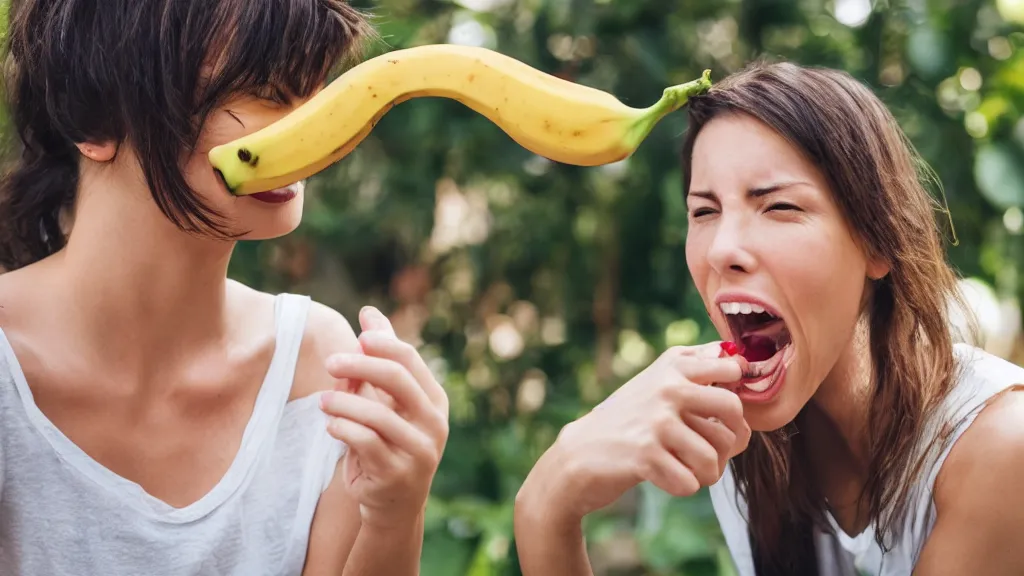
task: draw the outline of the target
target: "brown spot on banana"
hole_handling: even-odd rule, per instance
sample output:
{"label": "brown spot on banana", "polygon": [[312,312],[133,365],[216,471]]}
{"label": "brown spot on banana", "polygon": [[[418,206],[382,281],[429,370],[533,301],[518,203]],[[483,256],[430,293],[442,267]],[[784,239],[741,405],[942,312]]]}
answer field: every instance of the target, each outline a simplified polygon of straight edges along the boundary
{"label": "brown spot on banana", "polygon": [[240,148],[237,153],[239,160],[253,167],[257,166],[259,161],[259,157],[251,153],[248,149],[244,148]]}

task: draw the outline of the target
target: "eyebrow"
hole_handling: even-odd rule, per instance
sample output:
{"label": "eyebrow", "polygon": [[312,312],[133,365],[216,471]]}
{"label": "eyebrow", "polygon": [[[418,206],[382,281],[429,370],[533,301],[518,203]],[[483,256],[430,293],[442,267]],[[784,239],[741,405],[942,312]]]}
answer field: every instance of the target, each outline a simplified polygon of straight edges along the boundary
{"label": "eyebrow", "polygon": [[[809,186],[810,184],[804,181],[784,181],[765,186],[749,189],[747,191],[746,198],[755,199],[760,198],[786,189],[798,186]],[[686,194],[688,196],[692,195],[713,201],[717,201],[717,195],[712,190],[692,190]]]}

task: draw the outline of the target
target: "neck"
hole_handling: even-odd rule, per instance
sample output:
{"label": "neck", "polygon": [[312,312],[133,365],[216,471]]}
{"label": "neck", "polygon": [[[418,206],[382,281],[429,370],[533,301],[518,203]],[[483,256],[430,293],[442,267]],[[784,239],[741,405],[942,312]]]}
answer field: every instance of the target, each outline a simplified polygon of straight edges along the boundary
{"label": "neck", "polygon": [[812,399],[811,408],[808,412],[808,425],[812,427],[816,443],[821,444],[834,467],[853,471],[860,474],[866,474],[870,458],[870,443],[868,428],[873,385],[873,367],[870,353],[868,321],[865,316],[857,324],[853,338]]}
{"label": "neck", "polygon": [[178,229],[160,212],[147,189],[83,173],[73,227],[66,247],[52,259],[57,302],[70,303],[62,313],[69,331],[78,341],[102,343],[89,351],[100,359],[140,374],[156,369],[196,348],[222,337],[225,331],[227,271],[233,243],[196,237]]}

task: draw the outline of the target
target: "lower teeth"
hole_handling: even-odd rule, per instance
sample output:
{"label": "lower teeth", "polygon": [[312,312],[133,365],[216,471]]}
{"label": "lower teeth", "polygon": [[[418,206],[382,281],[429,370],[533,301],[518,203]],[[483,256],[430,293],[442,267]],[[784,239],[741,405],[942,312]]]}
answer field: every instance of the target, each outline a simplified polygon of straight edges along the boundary
{"label": "lower teeth", "polygon": [[772,383],[772,378],[768,377],[756,383],[747,383],[743,385],[750,390],[756,392],[764,392],[769,388]]}
{"label": "lower teeth", "polygon": [[743,374],[745,379],[761,378],[755,382],[743,383],[744,387],[754,392],[763,392],[770,388],[775,381],[784,353],[790,343],[786,343],[770,358],[761,362],[751,363],[747,366],[747,372]]}

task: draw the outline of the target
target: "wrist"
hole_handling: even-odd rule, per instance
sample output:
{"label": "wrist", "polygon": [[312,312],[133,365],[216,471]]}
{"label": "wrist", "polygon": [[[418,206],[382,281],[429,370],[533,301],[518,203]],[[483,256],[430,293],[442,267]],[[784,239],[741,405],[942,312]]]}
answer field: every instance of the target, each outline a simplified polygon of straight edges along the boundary
{"label": "wrist", "polygon": [[374,533],[383,536],[390,536],[395,537],[404,534],[412,534],[421,530],[425,520],[425,506],[418,510],[394,512],[368,511],[363,513],[361,530]]}
{"label": "wrist", "polygon": [[551,447],[538,461],[518,492],[515,502],[515,519],[530,530],[542,530],[547,531],[554,529],[561,531],[578,529],[586,513],[577,502],[574,496],[577,492],[579,483],[575,479],[574,469],[559,452],[561,447],[556,445]]}

